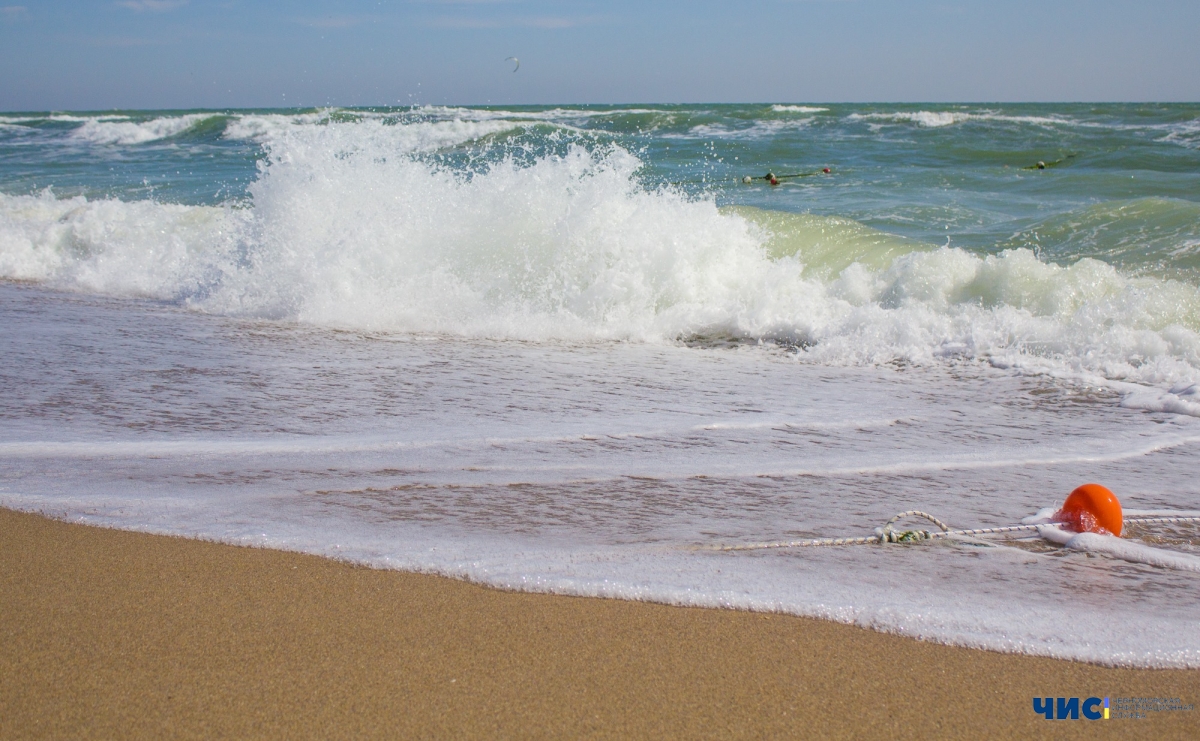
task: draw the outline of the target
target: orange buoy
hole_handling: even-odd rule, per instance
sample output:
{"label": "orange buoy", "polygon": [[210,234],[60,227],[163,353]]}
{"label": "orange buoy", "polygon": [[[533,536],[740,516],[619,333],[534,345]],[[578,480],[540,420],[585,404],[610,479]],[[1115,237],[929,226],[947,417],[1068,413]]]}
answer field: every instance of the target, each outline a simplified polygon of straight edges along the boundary
{"label": "orange buoy", "polygon": [[1123,529],[1123,517],[1121,505],[1116,496],[1104,486],[1089,482],[1077,488],[1070,493],[1059,512],[1055,516],[1055,520],[1078,532],[1087,532],[1109,534],[1119,537]]}

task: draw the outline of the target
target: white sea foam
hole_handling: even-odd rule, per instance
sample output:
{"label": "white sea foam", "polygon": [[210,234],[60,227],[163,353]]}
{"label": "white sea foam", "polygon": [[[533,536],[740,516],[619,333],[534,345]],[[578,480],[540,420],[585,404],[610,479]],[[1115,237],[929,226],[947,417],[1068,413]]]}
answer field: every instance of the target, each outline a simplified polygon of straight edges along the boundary
{"label": "white sea foam", "polygon": [[[1110,558],[1038,554],[962,543],[721,553],[695,546],[868,533],[896,512],[919,506],[957,527],[1006,525],[1099,472],[1131,509],[1191,508],[1200,502],[1185,482],[1200,456],[1200,419],[1157,420],[1105,404],[1053,402],[1055,385],[981,368],[831,369],[792,362],[784,353],[754,348],[717,352],[649,343],[533,343],[333,332],[288,324],[232,321],[143,303],[62,294],[27,286],[0,285],[0,340],[10,392],[0,397],[1,504],[101,524],[323,554],[384,567],[430,571],[515,589],[808,614],[953,644],[1139,666],[1200,666],[1200,641],[1191,629],[1197,598],[1193,573],[1159,566],[1130,568]],[[1062,599],[1062,582],[1106,585]]]}
{"label": "white sea foam", "polygon": [[223,135],[228,139],[269,142],[292,130],[318,125],[361,124],[386,125],[394,129],[397,137],[445,139],[448,144],[458,143],[501,131],[521,129],[541,122],[570,131],[579,131],[569,122],[589,119],[646,114],[664,114],[659,110],[634,108],[597,110],[575,109],[552,109],[537,111],[525,111],[437,106],[426,106],[403,111],[379,111],[329,108],[305,113],[239,114],[231,117]]}
{"label": "white sea foam", "polygon": [[47,281],[84,290],[117,295],[155,297],[179,297],[198,294],[220,258],[230,252],[229,230],[242,214],[217,208],[180,206],[144,201],[127,203],[114,200],[89,201],[82,197],[62,200],[46,192],[40,196],[0,196],[0,274],[9,279]]}
{"label": "white sea foam", "polygon": [[[184,132],[201,122],[213,118],[215,114],[203,113],[178,116],[166,116],[145,121],[136,121],[116,119],[103,117],[82,119],[82,124],[71,132],[71,138],[95,144],[118,145],[142,144],[175,136]],[[74,117],[68,120],[79,120]]]}
{"label": "white sea foam", "polygon": [[828,108],[797,105],[782,105],[778,104],[772,106],[772,111],[777,112],[806,113],[814,113],[825,112],[829,110]]}
{"label": "white sea foam", "polygon": [[1200,148],[1200,118],[1156,127],[1161,130],[1165,129],[1167,133],[1159,140],[1177,144],[1192,149]]}
{"label": "white sea foam", "polygon": [[515,111],[511,110],[436,106],[425,106],[413,110],[414,113],[441,119],[477,121],[494,120],[560,121],[575,119],[605,118],[629,115],[662,115],[671,113],[658,109],[634,108],[598,109],[558,108],[536,111]]}
{"label": "white sea foam", "polygon": [[329,112],[312,112],[297,114],[250,114],[233,117],[226,124],[223,134],[224,138],[235,140],[263,140],[281,136],[294,127],[328,124]]}
{"label": "white sea foam", "polygon": [[1114,558],[1155,567],[1200,573],[1200,559],[1192,555],[1149,546],[1144,544],[1112,536],[1092,533],[1073,533],[1053,525],[1046,525],[1038,529],[1040,535],[1047,540],[1073,550],[1101,554]]}
{"label": "white sea foam", "polygon": [[[216,313],[288,319],[328,326],[538,340],[620,339],[659,342],[702,335],[793,340],[808,361],[837,365],[905,363],[937,364],[958,358],[983,359],[999,367],[1119,385],[1130,407],[1200,414],[1189,388],[1200,379],[1200,290],[1183,282],[1128,276],[1101,261],[1084,259],[1065,267],[1044,262],[1023,248],[984,257],[954,248],[896,244],[869,258],[849,241],[833,254],[823,244],[858,225],[803,217],[774,219],[764,226],[706,200],[638,186],[639,159],[619,148],[591,153],[577,146],[564,156],[547,156],[527,165],[504,159],[470,178],[408,156],[503,131],[512,123],[448,121],[393,125],[380,120],[314,125],[309,117],[243,117],[244,135],[260,137],[268,151],[248,209],[37,196],[0,196],[0,276],[108,294],[157,297]],[[787,232],[788,252],[771,253],[779,231]]]}
{"label": "white sea foam", "polygon": [[325,112],[293,115],[271,114],[242,116],[230,121],[224,131],[224,138],[252,140],[272,146],[277,151],[286,146],[289,136],[307,140],[319,137],[329,146],[354,149],[369,148],[383,156],[401,153],[426,152],[471,141],[502,132],[521,128],[521,124],[499,119],[483,121],[452,119],[444,121],[425,121],[399,125],[388,124],[382,117],[372,117],[356,123],[331,122]]}
{"label": "white sea foam", "polygon": [[123,121],[130,120],[130,116],[124,115],[117,115],[107,114],[103,115],[81,116],[69,114],[53,114],[46,117],[44,120],[60,122],[78,122],[99,121],[103,122],[114,121]]}
{"label": "white sea foam", "polygon": [[693,127],[686,132],[661,134],[663,139],[681,139],[702,140],[706,139],[755,140],[768,139],[779,135],[784,132],[801,130],[811,125],[814,119],[810,117],[799,119],[782,119],[759,121],[744,127],[735,127],[723,124],[701,124]]}
{"label": "white sea foam", "polygon": [[1061,117],[1033,116],[1016,116],[985,112],[947,111],[921,111],[882,112],[862,114],[855,113],[847,115],[846,119],[852,121],[889,121],[898,123],[911,122],[923,127],[938,128],[970,121],[996,121],[1016,123],[1024,123],[1047,126],[1075,124],[1075,122]]}
{"label": "white sea foam", "polygon": [[[0,116],[0,126],[13,126],[23,131],[34,131],[36,125],[46,122],[67,123],[79,123],[94,127],[97,124],[106,124],[114,122],[126,122],[130,120],[129,116],[118,115],[81,116],[66,114],[27,114],[21,115]],[[77,127],[71,131],[72,135],[81,128]]]}
{"label": "white sea foam", "polygon": [[[1158,140],[1193,148],[1200,145],[1200,121],[1195,120],[1168,124],[1135,124],[1075,118],[1062,115],[1041,116],[1004,114],[991,111],[920,111],[852,113],[845,117],[846,121],[882,122],[896,124],[912,123],[923,128],[941,128],[969,122],[996,122],[1025,124],[1043,127],[1066,127],[1120,131],[1165,132]],[[875,123],[876,127],[883,124]]]}

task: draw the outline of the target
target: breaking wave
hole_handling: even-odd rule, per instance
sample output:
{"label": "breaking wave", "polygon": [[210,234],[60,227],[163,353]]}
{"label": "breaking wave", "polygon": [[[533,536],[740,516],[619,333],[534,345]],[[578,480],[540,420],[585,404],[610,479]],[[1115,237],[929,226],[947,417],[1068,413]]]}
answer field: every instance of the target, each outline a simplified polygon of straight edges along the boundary
{"label": "breaking wave", "polygon": [[[359,329],[534,340],[669,342],[714,337],[782,342],[808,361],[832,364],[941,363],[964,359],[1130,387],[1126,399],[1145,408],[1200,410],[1191,397],[1200,378],[1200,291],[1188,281],[1141,275],[1091,257],[1053,262],[1015,243],[990,255],[934,246],[880,232],[848,219],[717,206],[713,199],[640,185],[641,159],[619,147],[573,147],[532,159],[504,157],[470,173],[421,157],[420,153],[499,132],[515,125],[501,120],[426,122],[400,126],[376,120],[318,125],[290,116],[246,116],[228,125],[224,135],[259,139],[267,152],[246,204],[215,207],[33,195],[0,195],[0,276],[68,289],[177,302],[201,311]],[[1182,207],[1152,201],[1141,208],[1176,213]],[[173,132],[196,123],[185,117],[171,120]],[[1122,226],[1122,239],[1136,239],[1136,231]]]}
{"label": "breaking wave", "polygon": [[885,121],[895,123],[914,123],[923,127],[938,128],[970,121],[994,121],[1043,125],[1069,125],[1076,122],[1059,117],[1031,116],[1016,116],[991,113],[983,113],[959,111],[928,111],[922,110],[857,114],[849,114],[846,118],[851,121]]}
{"label": "breaking wave", "polygon": [[185,132],[203,122],[218,117],[210,113],[155,118],[147,121],[113,120],[102,118],[87,118],[82,120],[82,124],[71,132],[71,138],[95,144],[107,144],[124,145],[141,144],[173,137]]}

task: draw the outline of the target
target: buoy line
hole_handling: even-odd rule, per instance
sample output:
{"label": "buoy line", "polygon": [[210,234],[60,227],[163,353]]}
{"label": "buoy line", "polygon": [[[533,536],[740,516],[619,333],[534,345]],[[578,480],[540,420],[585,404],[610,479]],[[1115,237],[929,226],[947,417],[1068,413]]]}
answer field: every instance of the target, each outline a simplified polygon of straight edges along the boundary
{"label": "buoy line", "polygon": [[[982,528],[952,529],[940,519],[924,511],[910,510],[899,513],[890,519],[871,536],[829,538],[708,546],[702,549],[721,551],[742,551],[789,548],[919,542],[932,539],[959,536],[964,537],[1034,531],[1051,542],[1062,544],[1064,536],[1086,533],[1109,536],[1119,539],[1126,522],[1136,524],[1181,524],[1200,523],[1200,516],[1136,515],[1125,518],[1119,501],[1111,491],[1099,484],[1089,483],[1078,487],[1070,493],[1060,510],[1051,517],[1034,523]],[[925,519],[937,526],[938,530],[895,530],[893,526],[901,520],[909,517]]]}
{"label": "buoy line", "polygon": [[[720,551],[740,551],[808,547],[879,544],[886,543],[908,543],[947,537],[989,535],[1026,531],[1031,532],[1058,524],[1053,522],[967,529],[951,529],[935,517],[925,512],[913,510],[898,514],[877,530],[877,534],[868,536],[782,541],[711,546],[705,549]],[[938,525],[941,529],[937,531],[917,530],[896,531],[889,526],[906,516],[922,517]],[[1124,520],[1131,524],[1181,524],[1200,523],[1200,517],[1152,517],[1130,516]]]}
{"label": "buoy line", "polygon": [[[828,166],[815,171],[802,173],[779,175],[769,172],[762,176],[746,176],[735,179],[744,184],[751,184],[755,181],[764,181],[771,185],[779,185],[782,180],[810,177],[827,174],[832,174],[832,169]],[[729,177],[715,177],[710,179],[699,179],[672,181],[667,184],[673,186],[699,184],[717,184],[729,181]]]}
{"label": "buoy line", "polygon": [[779,185],[781,180],[809,177],[824,174],[831,174],[831,168],[825,167],[812,172],[781,175],[776,175],[770,171],[763,176],[746,176],[741,179],[744,184],[750,184],[756,180],[763,180],[772,185]]}

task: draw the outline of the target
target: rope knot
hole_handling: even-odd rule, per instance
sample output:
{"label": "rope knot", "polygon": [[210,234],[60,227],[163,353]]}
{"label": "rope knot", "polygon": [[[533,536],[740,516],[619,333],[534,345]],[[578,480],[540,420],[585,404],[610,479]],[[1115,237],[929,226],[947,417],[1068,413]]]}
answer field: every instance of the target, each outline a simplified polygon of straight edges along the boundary
{"label": "rope knot", "polygon": [[925,530],[909,530],[897,532],[892,527],[896,522],[906,517],[920,517],[929,521],[938,526],[942,532],[949,532],[949,526],[930,514],[921,511],[911,510],[896,515],[887,522],[879,532],[880,543],[898,543],[915,542],[932,539],[933,534]]}

